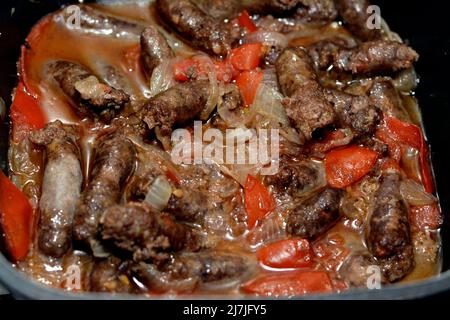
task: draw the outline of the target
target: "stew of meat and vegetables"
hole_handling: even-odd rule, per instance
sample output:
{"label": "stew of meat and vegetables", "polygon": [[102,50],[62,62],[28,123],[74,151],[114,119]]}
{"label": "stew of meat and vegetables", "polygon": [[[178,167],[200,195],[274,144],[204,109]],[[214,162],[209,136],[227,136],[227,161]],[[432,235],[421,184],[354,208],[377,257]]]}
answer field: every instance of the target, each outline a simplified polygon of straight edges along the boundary
{"label": "stew of meat and vegetables", "polygon": [[[72,5],[43,17],[33,28],[23,44],[18,66],[19,79],[10,111],[11,126],[8,176],[0,174],[0,218],[5,251],[16,269],[42,283],[65,290],[156,295],[165,294],[279,296],[340,292],[356,287],[369,288],[424,279],[440,273],[440,228],[442,217],[434,189],[426,141],[414,92],[418,82],[413,65],[420,57],[379,16],[372,16],[368,0],[160,0]],[[254,143],[276,153],[263,161],[242,161],[242,154],[255,157]],[[197,139],[208,141],[200,150],[199,161]],[[220,161],[220,153],[227,155],[226,161]]]}

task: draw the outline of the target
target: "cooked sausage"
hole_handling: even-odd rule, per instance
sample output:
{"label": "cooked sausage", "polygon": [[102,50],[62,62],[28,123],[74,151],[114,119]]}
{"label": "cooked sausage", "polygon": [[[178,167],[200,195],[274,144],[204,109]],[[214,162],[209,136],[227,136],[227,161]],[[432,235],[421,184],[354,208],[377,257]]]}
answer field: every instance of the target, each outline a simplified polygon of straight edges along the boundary
{"label": "cooked sausage", "polygon": [[370,14],[366,11],[370,5],[369,0],[337,0],[336,3],[338,10],[339,14],[343,19],[347,28],[355,35],[361,39],[362,41],[377,40],[381,38],[381,29],[368,29],[367,23],[370,18]]}
{"label": "cooked sausage", "polygon": [[131,141],[119,134],[112,134],[102,138],[97,144],[91,177],[88,185],[82,194],[75,218],[74,237],[76,240],[89,241],[96,238],[98,231],[99,220],[104,211],[109,207],[118,203],[122,194],[122,187],[134,169],[136,158],[134,147]]}
{"label": "cooked sausage", "polygon": [[325,98],[322,87],[317,80],[317,76],[312,66],[312,61],[306,52],[301,48],[286,48],[279,57],[276,63],[279,84],[284,95],[290,98],[283,102],[288,116],[291,119],[297,128],[308,140],[312,138],[313,131],[335,124],[336,116],[331,104]]}
{"label": "cooked sausage", "polygon": [[341,49],[337,54],[333,66],[336,71],[341,72],[350,72],[353,74],[366,74],[388,72],[394,72],[411,67],[413,63],[417,61],[419,56],[413,49],[404,44],[393,41],[378,40],[363,43],[358,47],[351,49]]}
{"label": "cooked sausage", "polygon": [[72,30],[98,35],[114,37],[115,38],[121,38],[134,39],[139,37],[144,28],[142,25],[113,16],[87,5],[77,5],[77,9],[79,10],[79,15],[76,17],[79,18],[80,25],[78,26],[74,23],[78,22],[74,17],[75,12],[67,9],[71,7],[62,9],[60,16],[65,25],[66,25]]}
{"label": "cooked sausage", "polygon": [[173,58],[174,54],[163,35],[153,26],[148,26],[150,27],[145,28],[141,35],[140,41],[141,45],[143,64],[148,76],[152,75],[153,71],[163,60]]}
{"label": "cooked sausage", "polygon": [[42,186],[42,193],[39,204],[40,216],[38,230],[38,242],[39,248],[44,254],[55,257],[61,257],[68,251],[71,246],[71,241],[74,216],[77,202],[80,195],[83,177],[80,162],[80,153],[76,143],[79,136],[74,127],[64,125],[58,120],[47,125],[44,129],[31,133],[30,140],[34,143],[46,147],[46,162]]}
{"label": "cooked sausage", "polygon": [[109,86],[102,82],[86,68],[84,66],[68,61],[56,61],[49,64],[48,71],[58,83],[64,93],[72,99],[75,103],[79,114],[83,116],[97,114],[101,114],[106,117],[110,117],[114,110],[121,109],[129,100],[129,96],[123,91]]}
{"label": "cooked sausage", "polygon": [[[170,197],[167,206],[163,210],[180,221],[194,223],[202,225],[209,209],[209,205],[206,195],[198,191],[185,186],[173,185],[172,188],[177,191],[176,196],[173,192]],[[146,168],[142,169],[134,175],[128,187],[129,196],[128,197],[134,201],[143,201],[156,178],[161,175],[166,175],[163,171],[155,167],[149,167],[147,164]]]}
{"label": "cooked sausage", "polygon": [[282,163],[276,175],[269,176],[265,176],[264,182],[269,185],[273,186],[275,193],[282,194],[286,193],[295,198],[306,189],[314,187],[316,185],[319,178],[319,172],[311,166],[301,163]]}
{"label": "cooked sausage", "polygon": [[294,18],[299,21],[304,22],[322,23],[331,22],[335,20],[337,16],[337,10],[335,5],[334,0],[300,0],[301,6],[298,7],[295,14],[294,13]]}
{"label": "cooked sausage", "polygon": [[307,200],[303,203],[297,206],[293,211],[289,213],[287,221],[287,230],[289,234],[300,237],[313,238],[328,230],[340,217],[339,208],[342,194],[340,190],[336,189],[327,189]]}
{"label": "cooked sausage", "polygon": [[157,9],[162,18],[188,41],[194,46],[198,48],[217,55],[225,56],[231,48],[235,40],[230,29],[223,23],[208,15],[193,3],[188,0],[156,0]]}
{"label": "cooked sausage", "polygon": [[159,127],[160,131],[163,136],[169,135],[173,126],[183,124],[198,117],[201,112],[204,108],[208,100],[210,92],[210,85],[208,81],[198,80],[184,83],[178,84],[164,92],[161,93],[150,100],[144,107],[142,117],[150,129]]}
{"label": "cooked sausage", "polygon": [[155,212],[148,204],[131,202],[125,205],[118,205],[108,208],[103,214],[101,220],[102,232],[102,240],[110,240],[115,246],[132,254],[135,261],[150,260],[159,260],[168,258],[168,252],[178,251],[182,249],[193,250],[199,249],[200,245],[198,236],[189,228],[177,222],[168,214]]}
{"label": "cooked sausage", "polygon": [[401,98],[398,92],[389,78],[375,78],[373,83],[369,90],[369,96],[372,104],[376,106],[388,115],[399,119],[403,121],[410,121],[410,118],[405,108],[403,107]]}
{"label": "cooked sausage", "polygon": [[314,43],[307,47],[307,51],[313,62],[316,69],[321,70],[327,70],[334,62],[334,60],[340,49],[344,48],[346,49],[350,49],[356,46],[356,42],[346,39],[339,37],[334,37],[329,39],[319,41]]}
{"label": "cooked sausage", "polygon": [[370,99],[366,96],[358,96],[346,93],[342,91],[330,89],[325,90],[325,95],[328,100],[333,106],[341,121],[342,126],[351,128],[357,135],[364,136],[369,136],[374,133],[381,117],[380,114],[380,110],[372,104]]}
{"label": "cooked sausage", "polygon": [[119,258],[112,256],[96,262],[93,267],[89,279],[90,287],[90,291],[97,292],[124,293],[131,293],[133,289],[131,283],[128,272],[130,266],[129,262],[122,262]]}
{"label": "cooked sausage", "polygon": [[[339,269],[339,276],[349,285],[353,287],[367,288],[371,281],[370,277],[376,272],[381,269],[378,263],[368,252],[363,251],[361,252],[354,252],[351,256],[347,258],[343,265]],[[380,284],[383,284],[387,282],[381,271],[378,279],[374,278],[373,280],[380,280]]]}
{"label": "cooked sausage", "polygon": [[382,176],[379,188],[375,195],[375,203],[374,208],[369,220],[369,229],[367,235],[367,244],[370,251],[375,258],[383,263],[383,271],[388,281],[392,282],[400,279],[410,272],[414,265],[414,258],[408,216],[408,211],[400,193],[400,176],[396,173],[387,173]]}
{"label": "cooked sausage", "polygon": [[280,13],[288,11],[293,9],[303,0],[242,0],[241,3],[243,9],[245,9],[254,14],[269,14]]}
{"label": "cooked sausage", "polygon": [[245,276],[252,272],[255,267],[255,262],[254,260],[239,254],[229,252],[211,251],[202,251],[204,252],[182,254],[174,259],[174,262],[165,267],[165,270],[170,272],[174,278],[199,277],[201,282],[210,282],[233,278],[245,278]]}

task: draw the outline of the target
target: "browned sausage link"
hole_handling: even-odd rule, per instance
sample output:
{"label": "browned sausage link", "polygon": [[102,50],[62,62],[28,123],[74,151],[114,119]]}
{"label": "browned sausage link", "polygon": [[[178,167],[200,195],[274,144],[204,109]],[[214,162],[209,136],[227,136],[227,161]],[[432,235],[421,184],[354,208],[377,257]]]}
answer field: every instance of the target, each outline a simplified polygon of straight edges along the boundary
{"label": "browned sausage link", "polygon": [[130,266],[130,262],[122,262],[118,257],[111,256],[106,259],[98,261],[93,266],[89,279],[90,291],[97,292],[124,293],[130,293],[133,289],[129,278],[128,271]]}
{"label": "browned sausage link", "polygon": [[103,240],[110,240],[117,247],[133,254],[133,259],[136,261],[149,260],[159,260],[168,258],[168,252],[177,251],[182,249],[195,250],[199,249],[199,239],[189,228],[177,222],[169,215],[155,212],[148,204],[142,203],[127,203],[129,204],[112,206],[104,212],[101,219],[102,231],[102,236]]}
{"label": "browned sausage link", "polygon": [[340,49],[344,48],[346,49],[350,49],[356,46],[356,42],[351,40],[338,37],[332,37],[334,38],[319,41],[314,43],[307,47],[308,53],[314,63],[315,68],[319,70],[327,70],[334,62],[334,60],[338,53]]}
{"label": "browned sausage link", "polygon": [[[173,189],[177,189],[178,191],[177,195],[172,194],[164,211],[170,214],[178,220],[185,222],[190,222],[202,225],[208,212],[208,204],[206,195],[198,191],[181,186],[173,186]],[[159,175],[164,175],[163,171],[156,168],[148,168],[136,173],[130,182],[128,188],[128,198],[134,201],[143,201],[145,198],[151,186]]]}
{"label": "browned sausage link", "polygon": [[297,20],[303,22],[322,23],[331,22],[335,20],[337,16],[337,10],[335,5],[334,0],[300,0],[301,6],[298,7],[294,17]]}
{"label": "browned sausage link", "polygon": [[313,167],[300,163],[285,163],[280,166],[277,175],[267,176],[264,178],[264,182],[269,185],[272,185],[276,193],[281,194],[286,193],[295,198],[299,194],[300,194],[306,189],[315,186],[319,177],[319,172]]}
{"label": "browned sausage link", "polygon": [[290,98],[284,102],[287,114],[299,130],[308,140],[311,139],[314,131],[331,125],[335,122],[336,116],[331,104],[325,99],[322,87],[317,80],[317,76],[312,66],[312,61],[306,52],[301,48],[287,48],[280,55],[276,63],[279,84],[283,93]]}
{"label": "browned sausage link", "polygon": [[[143,26],[108,14],[99,10],[95,9],[88,5],[77,5],[77,9],[79,10],[79,15],[75,16],[77,11],[72,10],[73,6],[62,9],[61,13],[61,17],[64,23],[72,30],[98,35],[111,36],[117,38],[138,38],[144,28]],[[75,25],[79,16],[80,26]]]}
{"label": "browned sausage link", "polygon": [[210,85],[208,81],[203,81],[199,80],[178,84],[153,98],[143,107],[143,119],[151,130],[152,129],[159,126],[161,134],[165,136],[170,134],[173,126],[185,124],[187,122],[196,118],[204,108],[208,100],[210,91]]}
{"label": "browned sausage link", "polygon": [[208,251],[204,252],[188,254],[184,254],[174,260],[174,263],[167,267],[174,276],[182,278],[195,276],[200,277],[202,282],[208,282],[222,280],[228,278],[240,277],[250,272],[254,266],[254,261],[241,255],[224,252]]}
{"label": "browned sausage link", "polygon": [[387,72],[394,72],[411,67],[413,63],[417,61],[419,56],[413,49],[402,43],[391,41],[378,40],[363,43],[358,47],[351,49],[342,49],[337,54],[333,65],[334,69],[340,72],[350,72],[353,74],[363,74]]}
{"label": "browned sausage link", "polygon": [[189,0],[157,0],[157,8],[163,19],[185,38],[188,41],[198,48],[217,55],[225,56],[231,48],[235,40],[230,29],[223,23],[208,15]]}
{"label": "browned sausage link", "polygon": [[397,90],[392,83],[391,79],[387,78],[376,78],[373,82],[372,86],[369,90],[369,96],[372,103],[374,105],[381,109],[382,111],[388,115],[399,119],[403,121],[411,121],[407,111],[403,106],[401,98]]}
{"label": "browned sausage link", "polygon": [[337,0],[336,3],[340,16],[341,16],[346,24],[346,27],[355,35],[359,38],[364,41],[373,40],[377,40],[381,38],[381,30],[376,28],[372,29],[368,28],[367,24],[370,18],[370,15],[367,10],[371,3],[367,0]]}
{"label": "browned sausage link", "polygon": [[129,101],[129,97],[124,91],[113,88],[103,83],[87,69],[83,66],[69,61],[56,61],[49,65],[49,72],[59,84],[63,92],[75,101],[78,108],[78,112],[83,115],[89,115],[93,112],[96,113],[109,112],[105,109],[119,109]]}
{"label": "browned sausage link", "polygon": [[81,199],[75,219],[74,236],[76,240],[88,241],[94,239],[98,232],[99,221],[102,214],[107,208],[117,203],[120,199],[122,192],[122,187],[134,169],[136,158],[134,147],[131,141],[121,135],[113,134],[103,138],[98,143],[95,149],[96,150],[90,182],[83,193]]}
{"label": "browned sausage link", "polygon": [[[343,280],[349,285],[353,287],[357,287],[366,288],[371,281],[371,277],[378,269],[374,269],[380,267],[378,263],[368,252],[364,251],[357,251],[359,252],[354,252],[351,256],[347,258],[343,265],[339,269],[339,277]],[[387,281],[383,275],[384,274],[380,274],[380,279],[379,279],[381,283],[386,283]]]}
{"label": "browned sausage link", "polygon": [[342,194],[340,190],[334,189],[327,189],[307,200],[295,208],[289,215],[287,221],[287,230],[289,234],[300,237],[313,238],[328,230],[340,217],[339,210],[340,202]]}
{"label": "browned sausage link", "polygon": [[328,100],[333,105],[336,112],[339,116],[343,127],[349,127],[357,134],[361,136],[370,136],[375,132],[377,124],[379,123],[381,117],[379,109],[373,105],[367,96],[358,96],[346,93],[338,90],[329,89],[325,91],[325,95]]}
{"label": "browned sausage link", "polygon": [[80,194],[83,177],[79,157],[79,152],[76,142],[78,135],[75,129],[70,126],[65,126],[58,120],[47,125],[44,129],[31,133],[30,140],[36,144],[46,146],[46,163],[42,186],[42,193],[39,204],[40,214],[38,237],[38,242],[39,248],[44,254],[55,257],[60,257],[68,251],[71,245],[73,222],[76,206]]}
{"label": "browned sausage link", "polygon": [[399,188],[400,184],[400,176],[395,173],[388,173],[382,176],[380,186],[375,196],[375,205],[369,221],[369,230],[367,236],[367,241],[368,247],[373,256],[383,264],[383,270],[388,281],[392,282],[402,278],[411,270],[414,264],[414,258],[408,218],[408,211],[405,204],[402,199]]}
{"label": "browned sausage link", "polygon": [[269,14],[280,13],[294,9],[302,0],[242,0],[241,3],[242,7],[252,13],[257,14]]}
{"label": "browned sausage link", "polygon": [[205,12],[213,18],[222,20],[227,19],[232,19],[236,17],[243,9],[242,7],[241,0],[195,0],[195,3]]}
{"label": "browned sausage link", "polygon": [[163,60],[173,58],[174,54],[172,50],[163,36],[155,27],[149,26],[142,32],[140,40],[142,53],[142,57],[144,65],[145,70],[148,76],[152,75],[153,71]]}

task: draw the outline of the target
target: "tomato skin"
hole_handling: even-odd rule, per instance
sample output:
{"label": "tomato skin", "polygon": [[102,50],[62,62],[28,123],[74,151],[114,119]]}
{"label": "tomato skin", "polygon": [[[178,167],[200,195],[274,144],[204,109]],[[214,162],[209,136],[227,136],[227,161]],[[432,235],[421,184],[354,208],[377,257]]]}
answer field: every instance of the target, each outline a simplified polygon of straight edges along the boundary
{"label": "tomato skin", "polygon": [[262,296],[282,296],[286,297],[291,296],[296,296],[314,293],[325,293],[334,291],[330,278],[326,272],[316,271],[293,271],[291,272],[282,273],[260,277],[242,286],[241,289],[244,293],[250,294],[254,294]]}
{"label": "tomato skin", "polygon": [[263,72],[259,71],[243,71],[236,79],[236,84],[239,88],[245,104],[246,106],[250,106],[254,101],[258,88],[263,78]]}
{"label": "tomato skin", "polygon": [[433,205],[428,205],[411,207],[410,212],[411,216],[411,220],[416,228],[421,231],[432,230],[436,230],[442,225],[443,221],[443,217],[439,208],[438,204],[431,204]]}
{"label": "tomato skin", "polygon": [[[206,78],[208,74],[208,67],[205,62],[194,58],[190,58],[178,62],[173,65],[173,71],[174,77],[177,81],[181,82],[185,82],[194,79],[202,78]],[[212,61],[215,69],[216,75],[218,81],[223,81],[229,83],[237,73],[236,72],[228,61]]]}
{"label": "tomato skin", "polygon": [[20,82],[17,87],[10,111],[10,115],[13,131],[12,133],[14,141],[19,141],[25,138],[30,131],[43,128],[47,122],[36,98],[27,92],[24,84]]}
{"label": "tomato skin", "polygon": [[31,230],[32,208],[28,199],[0,170],[0,221],[5,237],[6,246],[12,258],[16,261],[23,260],[27,255],[30,243],[31,243]]}
{"label": "tomato skin", "polygon": [[422,182],[427,192],[432,193],[434,192],[434,184],[430,166],[428,146],[420,128],[414,124],[403,122],[395,118],[384,115],[382,124],[376,132],[376,137],[387,144],[392,157],[399,162],[401,157],[401,146],[406,145],[415,148],[419,151],[419,158],[421,170],[421,174]]}
{"label": "tomato skin", "polygon": [[258,29],[247,11],[248,10],[245,10],[241,12],[237,20],[239,26],[246,29],[248,33],[252,33],[258,30]]}
{"label": "tomato skin", "polygon": [[409,145],[419,150],[422,144],[422,134],[420,128],[417,126],[409,123],[403,122],[393,117],[385,117],[384,120],[386,127],[391,134],[391,136],[395,141]]}
{"label": "tomato skin", "polygon": [[259,181],[254,177],[248,174],[247,180],[244,187],[245,195],[245,209],[247,213],[247,225],[249,229],[253,229],[256,225],[258,221],[262,220],[267,214],[274,210],[275,206],[275,201],[273,197],[270,193],[268,189]]}
{"label": "tomato skin", "polygon": [[312,267],[312,251],[308,240],[304,239],[289,239],[276,242],[268,245],[258,250],[256,254],[259,261],[266,266],[274,268],[305,268]]}
{"label": "tomato skin", "polygon": [[241,71],[249,71],[254,69],[258,67],[260,63],[261,59],[262,49],[263,47],[261,43],[252,43],[248,44],[245,44],[239,47],[232,50],[229,57],[229,60],[234,69]]}
{"label": "tomato skin", "polygon": [[334,150],[328,153],[325,158],[325,166],[328,184],[332,187],[337,188],[344,188],[356,182],[366,175],[372,168],[375,164],[378,158],[378,153],[366,148],[358,146],[351,146],[346,148]]}

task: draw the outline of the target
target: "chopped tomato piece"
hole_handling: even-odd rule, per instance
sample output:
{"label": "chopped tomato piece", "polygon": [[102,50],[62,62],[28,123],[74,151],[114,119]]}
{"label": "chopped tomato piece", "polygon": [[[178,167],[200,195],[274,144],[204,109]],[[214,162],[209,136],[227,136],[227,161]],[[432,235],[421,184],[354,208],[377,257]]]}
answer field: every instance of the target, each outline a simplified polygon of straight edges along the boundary
{"label": "chopped tomato piece", "polygon": [[270,193],[268,189],[259,181],[254,177],[248,174],[247,180],[244,187],[245,195],[245,209],[247,213],[247,223],[249,230],[255,227],[258,221],[262,220],[267,214],[274,210],[275,206],[275,201],[273,197]]}
{"label": "chopped tomato piece", "polygon": [[[177,81],[184,82],[194,79],[203,78],[207,78],[208,74],[208,67],[205,62],[198,59],[193,58],[189,58],[178,62],[173,65],[173,70],[174,76]],[[216,77],[218,81],[231,82],[232,78],[235,76],[236,72],[232,67],[227,61],[218,61],[213,61]]]}
{"label": "chopped tomato piece", "polygon": [[434,190],[434,185],[429,160],[428,147],[424,138],[421,130],[418,126],[409,123],[403,122],[393,117],[390,117],[385,115],[383,119],[384,120],[382,126],[377,131],[377,137],[388,145],[391,155],[395,153],[396,157],[400,160],[400,150],[402,144],[415,148],[419,151],[421,170],[422,182],[427,192],[432,193]]}
{"label": "chopped tomato piece", "polygon": [[382,170],[394,170],[399,172],[401,169],[397,161],[394,160],[390,158],[387,158],[383,160],[381,167]]}
{"label": "chopped tomato piece", "polygon": [[238,25],[243,28],[244,28],[250,33],[257,31],[258,29],[255,24],[251,18],[249,14],[245,9],[243,12],[241,12],[238,18]]}
{"label": "chopped tomato piece", "polygon": [[368,173],[376,163],[378,157],[378,153],[366,148],[358,146],[351,146],[346,148],[332,151],[327,154],[325,158],[325,166],[328,184],[333,187],[338,188],[344,188],[358,181]]}
{"label": "chopped tomato piece", "polygon": [[312,266],[312,252],[310,246],[309,241],[305,239],[290,239],[276,242],[268,245],[258,250],[257,253],[258,260],[263,264],[269,267],[276,268],[304,268]]}
{"label": "chopped tomato piece", "polygon": [[38,103],[38,100],[27,92],[25,87],[21,81],[17,87],[13,102],[11,107],[10,114],[13,130],[13,139],[16,141],[21,141],[29,131],[44,128],[46,121],[44,115]]}
{"label": "chopped tomato piece", "polygon": [[263,72],[259,71],[243,71],[236,79],[236,83],[240,90],[245,104],[246,106],[250,106],[254,101],[256,94],[258,88],[263,78]]}
{"label": "chopped tomato piece", "polygon": [[31,240],[30,235],[32,212],[32,208],[27,197],[0,171],[0,221],[5,237],[6,246],[12,258],[16,261],[24,259],[27,254]]}
{"label": "chopped tomato piece", "polygon": [[417,228],[419,230],[424,231],[428,229],[435,230],[441,226],[443,222],[443,217],[439,208],[438,204],[433,204],[431,205],[417,206],[410,208],[411,215],[411,219],[413,223]]}
{"label": "chopped tomato piece", "polygon": [[241,288],[244,293],[253,294],[264,296],[294,296],[315,293],[325,293],[334,291],[330,278],[326,272],[314,271],[294,271],[285,273],[265,276],[256,279],[246,284]]}
{"label": "chopped tomato piece", "polygon": [[391,137],[396,141],[413,147],[419,150],[422,144],[422,134],[420,128],[417,126],[409,123],[403,122],[393,117],[385,117],[384,120],[386,127],[391,134]]}
{"label": "chopped tomato piece", "polygon": [[312,152],[320,153],[324,153],[338,147],[344,146],[349,144],[353,138],[353,134],[345,129],[341,129],[329,133],[322,141],[314,143],[311,147]]}
{"label": "chopped tomato piece", "polygon": [[250,44],[245,44],[239,47],[232,50],[229,57],[229,61],[236,70],[243,71],[249,71],[254,69],[258,67],[260,63],[261,59],[262,51],[262,43],[252,43]]}

